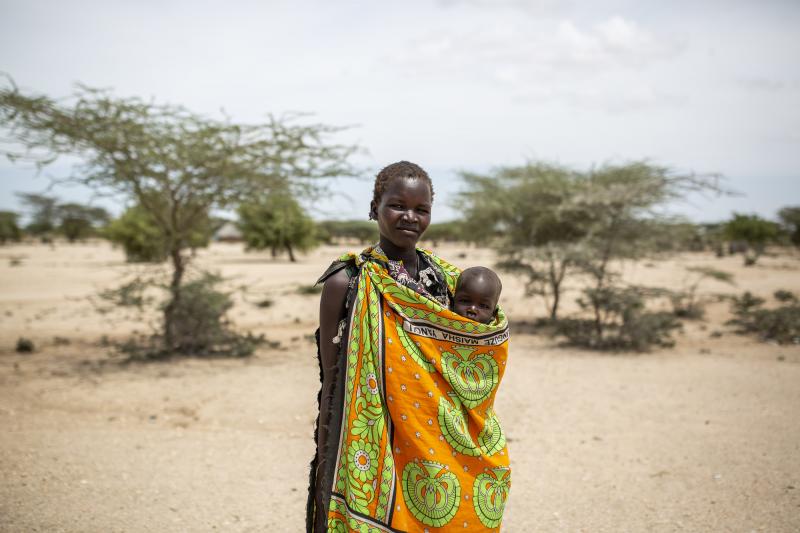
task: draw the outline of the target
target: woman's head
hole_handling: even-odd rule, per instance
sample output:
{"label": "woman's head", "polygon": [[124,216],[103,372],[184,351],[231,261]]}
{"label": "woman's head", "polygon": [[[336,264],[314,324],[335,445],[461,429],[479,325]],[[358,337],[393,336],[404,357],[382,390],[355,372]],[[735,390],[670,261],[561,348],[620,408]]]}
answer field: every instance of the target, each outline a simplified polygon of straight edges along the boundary
{"label": "woman's head", "polygon": [[373,198],[370,209],[370,218],[377,220],[382,242],[386,245],[386,241],[401,249],[413,248],[430,223],[433,194],[432,183],[427,173],[418,165],[404,161],[387,166],[376,175]]}
{"label": "woman's head", "polygon": [[376,206],[379,203],[384,192],[389,183],[397,179],[419,179],[423,181],[427,184],[430,191],[431,201],[433,200],[434,194],[433,188],[431,180],[426,171],[416,164],[406,161],[401,161],[389,165],[384,168],[377,174],[374,185],[373,198],[373,202]]}

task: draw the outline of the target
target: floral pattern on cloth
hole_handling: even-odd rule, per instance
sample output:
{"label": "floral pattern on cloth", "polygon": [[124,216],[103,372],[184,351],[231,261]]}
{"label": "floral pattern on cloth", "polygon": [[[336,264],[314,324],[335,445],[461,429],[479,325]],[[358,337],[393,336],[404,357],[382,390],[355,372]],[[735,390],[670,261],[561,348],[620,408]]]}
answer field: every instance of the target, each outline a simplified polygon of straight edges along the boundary
{"label": "floral pattern on cloth", "polygon": [[418,249],[417,256],[419,260],[418,269],[418,281],[409,274],[402,261],[395,261],[388,258],[379,245],[373,247],[364,251],[374,259],[385,266],[389,274],[394,280],[418,293],[436,301],[445,308],[450,308],[450,295],[446,289],[447,285],[444,281],[443,274],[424,252]]}
{"label": "floral pattern on cloth", "polygon": [[[349,314],[349,332],[343,340],[345,379],[341,428],[328,516],[328,531],[388,532],[403,531],[498,531],[511,484],[506,440],[494,407],[494,398],[505,370],[509,335],[507,322],[501,309],[492,324],[481,324],[455,314],[428,291],[417,291],[412,284],[425,285],[423,275],[418,282],[391,265],[379,248],[370,248],[358,255],[342,256],[342,261],[354,261],[358,269],[356,292]],[[438,285],[448,293],[453,290],[460,271],[427,251],[420,250],[427,265],[435,265],[434,272],[444,277]]]}

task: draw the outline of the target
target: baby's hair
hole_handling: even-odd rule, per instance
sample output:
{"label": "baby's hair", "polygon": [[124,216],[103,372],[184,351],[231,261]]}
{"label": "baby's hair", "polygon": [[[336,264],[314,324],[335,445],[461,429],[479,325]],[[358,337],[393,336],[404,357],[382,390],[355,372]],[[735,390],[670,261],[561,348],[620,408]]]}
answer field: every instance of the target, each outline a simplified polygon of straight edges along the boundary
{"label": "baby's hair", "polygon": [[431,194],[431,200],[433,200],[434,193],[431,180],[427,172],[418,165],[407,161],[401,161],[389,165],[382,169],[377,175],[375,179],[373,197],[373,201],[376,205],[380,203],[381,198],[389,183],[394,180],[400,178],[420,179],[424,181],[429,187]]}
{"label": "baby's hair", "polygon": [[484,277],[490,280],[496,285],[498,299],[502,291],[502,284],[498,275],[491,269],[481,266],[477,266],[468,268],[461,272],[456,285],[456,291],[461,285],[463,280],[470,278],[477,278]]}

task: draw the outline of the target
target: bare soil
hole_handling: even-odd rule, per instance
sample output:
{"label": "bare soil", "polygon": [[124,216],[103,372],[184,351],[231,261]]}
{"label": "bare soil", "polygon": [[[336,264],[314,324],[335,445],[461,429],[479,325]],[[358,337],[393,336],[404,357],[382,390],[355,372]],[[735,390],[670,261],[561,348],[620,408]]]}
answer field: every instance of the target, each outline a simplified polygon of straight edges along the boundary
{"label": "bare soil", "polygon": [[[216,244],[198,254],[196,264],[222,272],[237,301],[230,318],[242,329],[265,334],[279,348],[264,348],[245,360],[188,359],[146,364],[127,364],[104,343],[149,330],[157,319],[118,309],[99,314],[96,294],[133,275],[155,275],[164,268],[126,265],[121,252],[100,242],[76,245],[18,245],[0,249],[0,531],[94,532],[183,531],[302,531],[318,378],[312,334],[316,326],[318,296],[300,294],[297,288],[311,284],[343,247],[323,247],[293,263],[243,251],[239,244]],[[513,484],[503,529],[509,532],[550,531],[799,531],[800,522],[800,347],[769,344],[734,334],[724,325],[729,307],[723,302],[709,305],[706,321],[687,323],[674,349],[632,355],[591,353],[562,348],[553,340],[523,327],[513,330],[509,368],[495,405],[510,443]],[[712,281],[702,285],[703,294],[752,292],[767,297],[777,288],[800,288],[800,260],[795,256],[766,257],[755,267],[743,268],[741,259],[692,254],[665,261],[621,265],[625,280],[677,288],[683,283],[686,265],[712,266],[735,274],[736,288]],[[540,301],[522,297],[521,282],[504,275],[503,306],[514,322],[529,322],[545,313]],[[491,251],[442,246],[440,254],[458,265],[493,264]],[[30,355],[13,351],[19,336],[32,339],[38,349]],[[570,287],[564,312],[572,312],[576,287]],[[265,300],[274,302],[266,308],[255,305]]]}

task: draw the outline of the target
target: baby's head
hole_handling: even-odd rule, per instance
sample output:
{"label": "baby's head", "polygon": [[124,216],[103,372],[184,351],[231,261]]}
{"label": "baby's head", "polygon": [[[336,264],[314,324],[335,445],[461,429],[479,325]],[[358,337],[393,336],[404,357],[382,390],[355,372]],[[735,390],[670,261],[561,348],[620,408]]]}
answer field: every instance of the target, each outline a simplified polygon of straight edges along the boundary
{"label": "baby's head", "polygon": [[477,322],[487,324],[492,321],[502,288],[499,277],[490,269],[478,266],[466,269],[461,274],[457,283],[454,300],[453,311]]}

